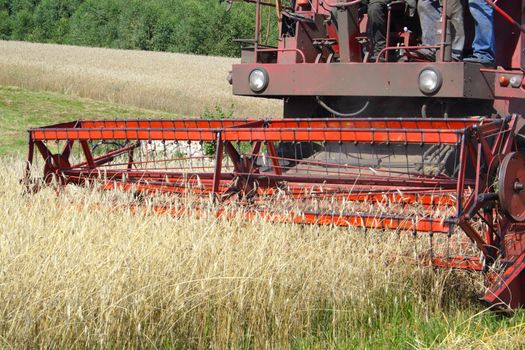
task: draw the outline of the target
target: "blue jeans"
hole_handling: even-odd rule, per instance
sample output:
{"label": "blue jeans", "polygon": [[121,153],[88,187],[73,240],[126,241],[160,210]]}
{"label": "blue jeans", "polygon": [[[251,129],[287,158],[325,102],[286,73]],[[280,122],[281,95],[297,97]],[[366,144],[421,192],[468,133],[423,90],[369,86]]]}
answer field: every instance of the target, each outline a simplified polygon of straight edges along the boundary
{"label": "blue jeans", "polygon": [[472,44],[474,56],[483,62],[495,63],[495,48],[494,17],[493,9],[487,4],[485,0],[469,0],[469,6],[470,12],[475,22],[475,36]]}

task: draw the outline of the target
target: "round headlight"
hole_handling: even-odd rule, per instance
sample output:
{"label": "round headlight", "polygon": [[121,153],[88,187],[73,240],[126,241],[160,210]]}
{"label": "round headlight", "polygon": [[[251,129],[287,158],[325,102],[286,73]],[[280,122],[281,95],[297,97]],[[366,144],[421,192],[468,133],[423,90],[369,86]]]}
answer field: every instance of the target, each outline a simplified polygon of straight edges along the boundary
{"label": "round headlight", "polygon": [[249,78],[249,85],[251,90],[255,92],[262,92],[268,85],[269,79],[268,74],[265,69],[260,68],[256,68],[250,73]]}
{"label": "round headlight", "polygon": [[439,71],[432,67],[430,68],[426,68],[421,71],[419,75],[419,87],[422,92],[427,95],[431,95],[438,92],[442,85],[442,77]]}

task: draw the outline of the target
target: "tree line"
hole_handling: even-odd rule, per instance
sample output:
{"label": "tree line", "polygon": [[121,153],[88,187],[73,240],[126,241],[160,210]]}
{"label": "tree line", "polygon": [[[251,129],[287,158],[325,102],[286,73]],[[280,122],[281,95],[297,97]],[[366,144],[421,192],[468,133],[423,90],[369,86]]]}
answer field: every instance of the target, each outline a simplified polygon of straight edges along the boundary
{"label": "tree line", "polygon": [[244,4],[236,4],[229,13],[225,11],[225,6],[218,0],[0,0],[0,39],[115,48],[178,52],[208,55],[235,56],[239,55],[239,44],[232,42],[237,38],[252,38],[254,29],[254,5]]}

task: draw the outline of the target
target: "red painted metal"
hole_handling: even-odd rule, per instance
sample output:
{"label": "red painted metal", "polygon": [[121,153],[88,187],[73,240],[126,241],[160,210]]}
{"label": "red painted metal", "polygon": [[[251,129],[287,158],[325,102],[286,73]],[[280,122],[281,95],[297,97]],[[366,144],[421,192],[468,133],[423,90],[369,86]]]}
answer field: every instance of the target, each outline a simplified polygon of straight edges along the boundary
{"label": "red painted metal", "polygon": [[488,291],[484,297],[484,299],[490,303],[512,308],[516,308],[525,306],[525,251],[517,259],[510,264],[505,269],[502,275],[498,276],[496,283]]}
{"label": "red painted metal", "polygon": [[454,257],[439,258],[435,258],[428,262],[437,267],[443,268],[447,268],[460,269],[474,271],[483,271],[483,264],[478,257],[474,257],[452,256]]}

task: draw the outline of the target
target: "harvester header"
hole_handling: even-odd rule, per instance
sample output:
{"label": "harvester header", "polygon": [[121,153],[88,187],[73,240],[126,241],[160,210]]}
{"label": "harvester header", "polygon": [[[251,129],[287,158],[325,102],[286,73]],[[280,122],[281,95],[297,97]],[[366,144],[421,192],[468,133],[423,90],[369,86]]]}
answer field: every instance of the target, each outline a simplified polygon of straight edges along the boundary
{"label": "harvester header", "polygon": [[[264,119],[81,120],[29,130],[29,149],[25,183],[30,191],[45,185],[95,185],[102,190],[129,190],[139,197],[162,194],[162,200],[155,204],[156,211],[179,216],[187,212],[213,212],[224,219],[233,214],[285,223],[349,226],[369,230],[428,237],[430,248],[420,259],[435,266],[479,271],[487,276],[486,302],[514,308],[525,305],[525,162],[522,109],[525,96],[523,77],[525,44],[522,29],[525,1],[499,1],[494,7],[499,15],[495,19],[498,49],[494,66],[453,60],[448,19],[443,15],[441,37],[437,45],[421,45],[420,29],[406,13],[407,1],[390,1],[386,9],[387,37],[385,48],[374,54],[366,30],[367,16],[360,1],[336,1],[303,0],[289,1],[251,0],[255,18],[254,38],[241,40],[242,62],[233,66],[230,78],[234,94],[284,100],[283,118]],[[267,39],[272,22],[279,28],[275,47]],[[421,49],[435,50],[433,61],[419,55]]]}

